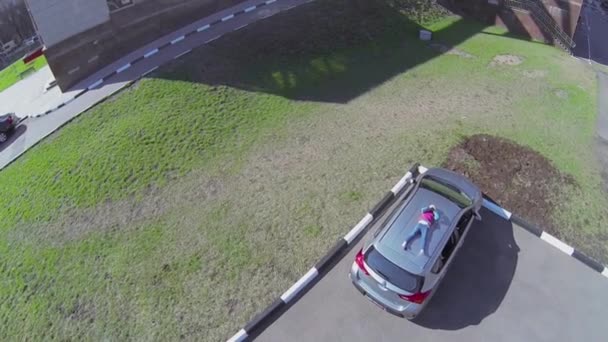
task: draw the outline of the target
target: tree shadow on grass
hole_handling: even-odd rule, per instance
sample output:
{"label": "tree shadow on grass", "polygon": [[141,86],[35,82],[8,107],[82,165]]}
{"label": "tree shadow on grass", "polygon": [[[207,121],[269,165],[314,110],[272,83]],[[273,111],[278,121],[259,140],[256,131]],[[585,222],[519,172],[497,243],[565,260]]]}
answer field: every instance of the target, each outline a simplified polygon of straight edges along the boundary
{"label": "tree shadow on grass", "polygon": [[517,265],[519,249],[515,241],[511,222],[504,219],[484,208],[481,212],[483,220],[474,223],[463,244],[439,288],[423,312],[415,319],[414,323],[432,329],[455,330],[478,324],[485,318],[495,312],[502,302],[511,284]]}
{"label": "tree shadow on grass", "polygon": [[[205,84],[212,86],[228,86],[249,91],[269,93],[296,100],[342,103],[352,100],[395,76],[437,57],[444,52],[429,47],[429,43],[418,40],[418,33],[421,26],[408,19],[397,9],[381,1],[360,8],[345,0],[334,0],[310,3],[253,24],[202,47],[180,60],[172,63],[153,76],[160,78]],[[434,37],[449,45],[457,45],[483,29],[484,25],[466,20],[457,20],[447,27],[434,32]]]}

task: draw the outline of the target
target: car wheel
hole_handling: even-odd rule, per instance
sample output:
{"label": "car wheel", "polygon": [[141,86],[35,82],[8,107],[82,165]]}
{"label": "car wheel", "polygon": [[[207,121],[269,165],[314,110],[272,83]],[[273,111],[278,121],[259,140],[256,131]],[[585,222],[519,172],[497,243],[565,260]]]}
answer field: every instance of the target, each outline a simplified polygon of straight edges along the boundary
{"label": "car wheel", "polygon": [[0,134],[0,143],[3,143],[7,141],[8,139],[8,137],[6,133],[2,132]]}

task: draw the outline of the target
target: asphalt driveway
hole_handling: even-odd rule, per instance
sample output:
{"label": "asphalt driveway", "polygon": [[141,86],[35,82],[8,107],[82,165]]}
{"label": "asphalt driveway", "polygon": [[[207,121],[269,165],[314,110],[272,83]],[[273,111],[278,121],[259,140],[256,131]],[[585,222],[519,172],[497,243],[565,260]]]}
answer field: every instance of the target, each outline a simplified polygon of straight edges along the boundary
{"label": "asphalt driveway", "polygon": [[[608,280],[525,230],[484,209],[482,213],[483,221],[475,223],[453,265],[426,310],[414,323],[385,312],[359,293],[351,284],[347,274],[356,253],[362,246],[364,238],[318,283],[258,337],[259,341],[450,341],[602,341],[606,339],[605,319],[608,315]],[[377,223],[369,229],[368,234],[377,227]]]}
{"label": "asphalt driveway", "polygon": [[601,64],[608,65],[608,46],[606,38],[606,32],[608,32],[608,10],[601,7],[601,0],[585,0],[581,11],[578,25],[575,34],[573,38],[576,44],[573,50],[574,56],[592,60]]}

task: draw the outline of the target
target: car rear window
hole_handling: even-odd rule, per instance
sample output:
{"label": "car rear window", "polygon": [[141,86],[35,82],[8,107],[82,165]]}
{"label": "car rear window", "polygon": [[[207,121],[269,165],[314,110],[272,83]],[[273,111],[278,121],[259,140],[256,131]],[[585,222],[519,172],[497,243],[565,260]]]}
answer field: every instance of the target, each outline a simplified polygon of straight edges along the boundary
{"label": "car rear window", "polygon": [[433,177],[424,177],[421,181],[420,186],[424,188],[439,194],[449,199],[458,205],[459,207],[464,208],[472,205],[472,201],[465,193],[461,191],[457,188],[449,184],[444,183],[438,180]]}
{"label": "car rear window", "polygon": [[386,280],[392,284],[406,291],[415,292],[419,289],[421,282],[421,277],[410,273],[404,270],[387,259],[372,246],[367,253],[365,261],[368,266]]}

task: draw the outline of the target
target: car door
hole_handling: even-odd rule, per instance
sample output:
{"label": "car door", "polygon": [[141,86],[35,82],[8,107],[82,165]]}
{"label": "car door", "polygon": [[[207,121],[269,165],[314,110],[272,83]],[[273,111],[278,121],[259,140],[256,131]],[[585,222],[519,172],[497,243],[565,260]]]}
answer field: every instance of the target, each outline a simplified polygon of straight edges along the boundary
{"label": "car door", "polygon": [[438,275],[438,283],[442,279],[457,253],[461,247],[465,238],[469,231],[475,216],[472,208],[461,215],[452,234],[443,249],[438,259],[430,272]]}
{"label": "car door", "polygon": [[430,279],[433,283],[432,287],[436,287],[443,278],[453,259],[458,247],[460,240],[460,233],[455,229],[450,236],[446,244],[443,248],[438,258],[433,266],[431,270],[431,274],[433,275]]}
{"label": "car door", "polygon": [[465,211],[459,219],[458,223],[456,225],[455,232],[457,232],[459,236],[458,237],[458,242],[454,252],[456,253],[461,248],[466,236],[470,230],[472,224],[476,216],[474,209],[470,209]]}

